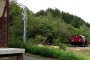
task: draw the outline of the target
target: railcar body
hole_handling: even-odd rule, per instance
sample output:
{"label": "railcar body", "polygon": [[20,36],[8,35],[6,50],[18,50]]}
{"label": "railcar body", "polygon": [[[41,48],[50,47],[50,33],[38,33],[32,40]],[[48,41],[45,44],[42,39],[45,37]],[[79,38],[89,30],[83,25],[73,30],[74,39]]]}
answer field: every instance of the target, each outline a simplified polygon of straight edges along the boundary
{"label": "railcar body", "polygon": [[85,40],[85,37],[80,35],[74,35],[70,37],[70,44],[75,46],[79,45],[77,46],[87,46],[88,44],[87,40]]}

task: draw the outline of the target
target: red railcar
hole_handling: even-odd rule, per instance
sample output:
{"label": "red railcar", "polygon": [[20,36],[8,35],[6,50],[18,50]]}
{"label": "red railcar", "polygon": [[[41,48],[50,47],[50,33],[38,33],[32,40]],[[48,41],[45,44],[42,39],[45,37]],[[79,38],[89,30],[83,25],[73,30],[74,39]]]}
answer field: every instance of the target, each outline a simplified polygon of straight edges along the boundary
{"label": "red railcar", "polygon": [[81,46],[87,46],[88,44],[87,40],[85,40],[85,37],[80,35],[74,35],[70,37],[70,44],[76,46],[76,45]]}

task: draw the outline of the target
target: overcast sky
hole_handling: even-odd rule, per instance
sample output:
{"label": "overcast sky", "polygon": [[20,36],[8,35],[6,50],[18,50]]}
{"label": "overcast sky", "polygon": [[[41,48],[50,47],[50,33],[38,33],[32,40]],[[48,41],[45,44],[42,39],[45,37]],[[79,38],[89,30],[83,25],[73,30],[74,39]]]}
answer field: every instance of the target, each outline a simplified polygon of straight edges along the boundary
{"label": "overcast sky", "polygon": [[19,0],[16,2],[22,3],[22,4],[27,6],[25,7],[27,7],[35,13],[40,10],[42,9],[45,10],[48,8],[53,8],[53,9],[57,8],[61,11],[68,12],[69,13],[77,16],[80,17],[87,22],[90,23],[90,0]]}

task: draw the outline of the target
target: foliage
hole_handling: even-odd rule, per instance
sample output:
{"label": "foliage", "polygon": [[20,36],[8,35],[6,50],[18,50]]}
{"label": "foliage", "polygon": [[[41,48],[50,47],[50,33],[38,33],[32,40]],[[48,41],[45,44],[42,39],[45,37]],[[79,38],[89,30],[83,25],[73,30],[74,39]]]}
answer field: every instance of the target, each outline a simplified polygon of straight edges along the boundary
{"label": "foliage", "polygon": [[[46,57],[56,58],[60,60],[85,60],[85,58],[78,56],[77,56],[71,52],[60,49],[56,49],[47,47],[42,47],[35,45],[37,44],[32,44],[28,42],[26,43],[28,44],[24,44],[21,40],[20,42],[18,41],[17,43],[17,39],[15,42],[11,41],[9,41],[9,47],[13,47],[18,48],[16,47],[21,48],[25,48],[26,52],[37,55],[40,55]],[[17,45],[16,46],[16,44],[17,44]]]}
{"label": "foliage", "polygon": [[60,42],[60,40],[58,39],[53,39],[53,43],[55,46],[59,46]]}
{"label": "foliage", "polygon": [[70,23],[73,19],[74,16],[69,14],[70,13],[66,13],[62,11],[61,16],[61,17],[66,23]]}
{"label": "foliage", "polygon": [[[27,8],[27,19],[28,17],[27,24],[27,39],[32,41],[34,43],[38,44],[39,43],[44,43],[42,44],[46,43],[58,45],[58,43],[68,44],[69,42],[69,40],[70,36],[78,34],[79,35],[84,35],[89,42],[90,44],[89,38],[90,40],[90,33],[89,29],[90,30],[89,26],[90,24],[85,22],[84,20],[77,16],[67,13],[63,12],[62,10],[62,13],[59,9],[55,8],[56,9],[49,8],[46,10],[47,11],[41,10],[36,13],[34,13]],[[14,2],[10,2],[9,9],[9,39],[10,37],[12,38],[13,36],[13,40],[12,41],[19,36],[21,37],[22,36],[23,38],[23,19],[22,21],[23,15],[21,14],[23,11],[23,9],[18,5],[16,5],[18,4]],[[10,38],[9,40],[11,40]],[[31,40],[35,40],[33,41]],[[21,41],[21,38],[20,39]]]}
{"label": "foliage", "polygon": [[46,57],[56,58],[60,60],[85,60],[85,58],[78,56],[77,56],[71,52],[60,49],[56,49],[47,47],[40,47],[36,45],[32,44],[28,43],[30,44],[25,45],[26,47],[26,52],[31,53],[36,55],[40,55]]}
{"label": "foliage", "polygon": [[[79,35],[83,35],[85,36],[87,41],[90,43],[90,27],[89,29],[90,25],[90,24],[85,22],[84,20],[77,16],[75,16],[71,14],[63,12],[62,12],[56,8],[54,9],[48,8],[46,11],[42,10],[41,10],[36,13],[34,13],[27,8],[27,18],[28,16],[27,25],[27,42],[28,42],[25,46],[25,44],[23,44],[23,21],[22,19],[23,17],[21,13],[23,12],[23,10],[18,4],[14,2],[10,2],[9,9],[9,47],[24,48],[26,49],[26,52],[30,52],[29,53],[41,55],[47,57],[57,58],[61,60],[84,60],[83,58],[79,57],[78,57],[70,52],[64,51],[66,47],[65,44],[69,44],[69,40],[70,36],[78,34]],[[41,43],[43,44],[47,43],[50,44],[59,45],[60,49],[56,49],[44,47],[40,47],[35,45],[30,44],[33,43],[33,44],[37,44]],[[32,42],[30,43],[29,42],[30,42]]]}
{"label": "foliage", "polygon": [[61,43],[59,45],[59,49],[67,50],[66,49],[66,45]]}
{"label": "foliage", "polygon": [[43,10],[38,11],[35,15],[38,16],[42,16],[46,15],[46,12]]}
{"label": "foliage", "polygon": [[[62,60],[84,60],[86,59],[79,56],[77,56],[70,52],[61,50],[61,48],[59,49],[50,48],[46,47],[40,47],[36,45],[29,43],[26,44],[26,45],[22,43],[22,41],[19,42],[15,41],[16,42],[11,41],[10,43],[9,41],[9,46],[12,47],[25,48],[26,52],[31,53],[36,55],[40,55],[46,57],[56,58]],[[16,46],[16,44],[17,44],[17,45]]]}

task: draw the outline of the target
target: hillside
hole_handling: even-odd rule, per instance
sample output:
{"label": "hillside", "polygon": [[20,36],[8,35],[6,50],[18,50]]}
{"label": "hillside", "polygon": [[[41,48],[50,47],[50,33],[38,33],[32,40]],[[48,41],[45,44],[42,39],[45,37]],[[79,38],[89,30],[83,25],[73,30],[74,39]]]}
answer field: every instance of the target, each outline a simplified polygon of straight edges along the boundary
{"label": "hillside", "polygon": [[[30,11],[27,7],[27,33],[26,44],[23,43],[23,23],[24,23],[22,19],[23,18],[22,11],[23,13],[23,9],[18,5],[14,2],[10,2],[9,9],[9,37],[8,41],[9,43],[9,47],[18,48],[25,48],[26,53],[30,53],[36,55],[38,55],[46,57],[53,58],[61,60],[88,60],[84,57],[78,56],[80,54],[76,55],[72,52],[71,51],[67,51],[66,48],[67,46],[65,45],[69,45],[69,42],[70,36],[75,35],[81,35],[85,36],[86,40],[90,43],[90,24],[85,22],[82,18],[75,15],[70,14],[59,10],[57,8],[55,9],[49,8],[48,7],[46,11],[42,10],[38,11],[37,13],[33,13],[33,11]],[[53,48],[53,47],[51,48],[47,45],[51,45],[49,44],[58,45],[59,47],[59,49]],[[38,46],[38,44],[42,44],[46,46],[41,47],[43,46]]]}
{"label": "hillside", "polygon": [[[27,7],[27,19],[28,17],[27,24],[27,40],[33,43],[34,43],[38,44],[36,43],[49,44],[58,44],[60,43],[69,44],[69,40],[70,36],[75,35],[81,35],[85,36],[86,40],[90,43],[90,24],[85,22],[82,18],[75,15],[74,15],[67,13],[64,12],[59,10],[56,8],[57,9],[48,8],[46,11],[42,10],[38,11],[37,13],[33,13],[33,11],[30,11]],[[23,19],[22,21],[23,15],[21,14],[23,11],[23,9],[19,6],[16,4],[18,3],[10,2],[9,11],[9,40],[11,44],[13,40],[14,41],[18,41],[18,42],[23,40]]]}

